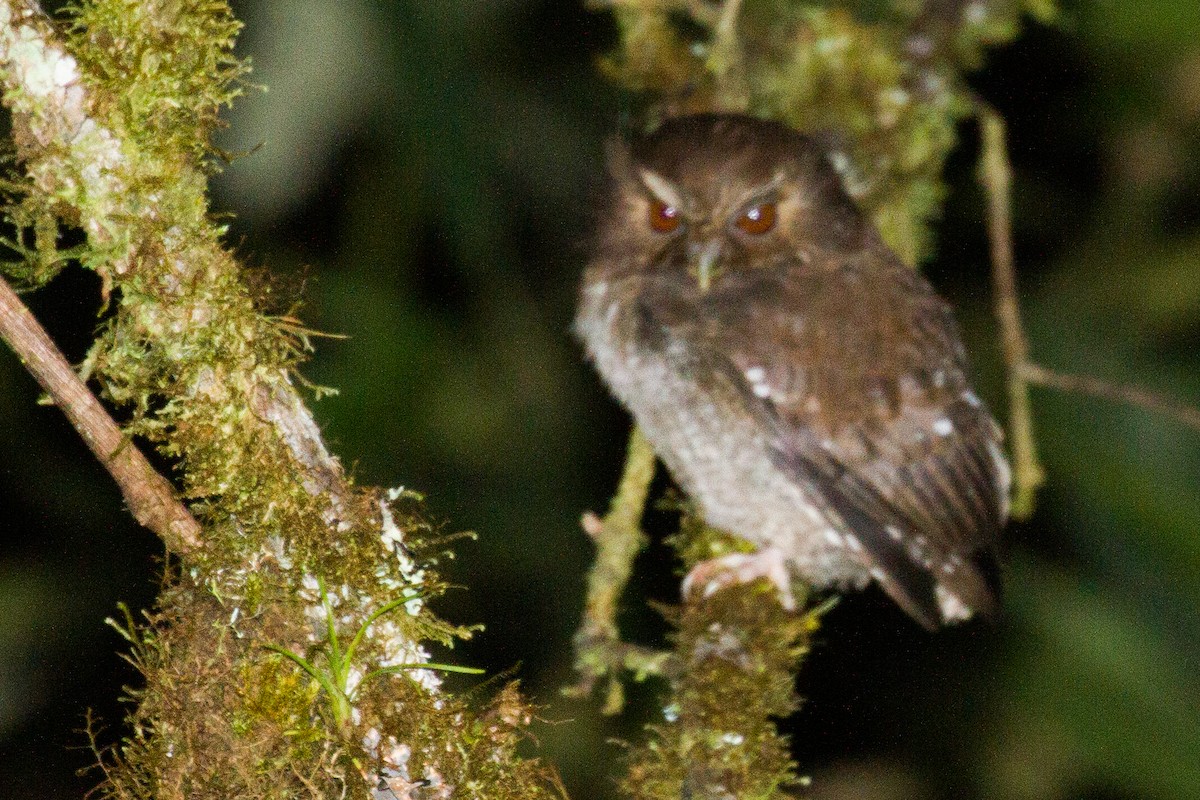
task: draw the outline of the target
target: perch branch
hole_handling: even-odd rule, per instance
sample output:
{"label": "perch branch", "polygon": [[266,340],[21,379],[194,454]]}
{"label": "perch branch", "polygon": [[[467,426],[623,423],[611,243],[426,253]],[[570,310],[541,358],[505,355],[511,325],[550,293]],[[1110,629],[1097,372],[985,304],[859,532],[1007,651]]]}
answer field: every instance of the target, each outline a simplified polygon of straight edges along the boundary
{"label": "perch branch", "polygon": [[994,311],[1000,327],[1002,345],[1007,371],[1007,389],[1009,401],[1009,426],[1014,477],[1012,512],[1013,518],[1024,519],[1032,513],[1036,491],[1044,481],[1044,472],[1036,451],[1026,369],[1029,363],[1029,343],[1020,319],[1013,254],[1010,208],[1011,170],[1007,152],[1005,125],[1001,115],[985,105],[980,114],[983,143],[978,179],[986,191],[988,206],[988,223],[995,302]]}
{"label": "perch branch", "polygon": [[763,581],[729,586],[705,597],[703,592],[691,592],[683,607],[671,615],[675,624],[674,651],[678,664],[671,676],[670,702],[664,707],[663,720],[649,727],[652,745],[632,751],[622,783],[625,795],[635,800],[666,798],[768,798],[780,800],[800,783],[787,739],[778,732],[774,720],[790,715],[800,703],[795,693],[795,676],[820,622],[821,607],[799,615],[782,608],[774,587]]}
{"label": "perch branch", "polygon": [[128,440],[101,404],[70,366],[41,326],[7,283],[0,278],[0,335],[13,350],[36,380],[62,410],[89,447],[116,481],[132,513],[139,523],[156,533],[171,550],[183,553],[199,549],[202,545],[200,525],[177,497],[171,484],[155,470],[133,443]]}

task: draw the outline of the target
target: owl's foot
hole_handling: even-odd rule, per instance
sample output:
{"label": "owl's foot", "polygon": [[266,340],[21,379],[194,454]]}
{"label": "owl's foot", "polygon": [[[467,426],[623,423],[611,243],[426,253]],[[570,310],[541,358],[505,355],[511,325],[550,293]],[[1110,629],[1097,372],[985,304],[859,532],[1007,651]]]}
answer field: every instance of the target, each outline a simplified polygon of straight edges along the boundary
{"label": "owl's foot", "polygon": [[753,553],[733,553],[700,562],[692,568],[682,582],[682,593],[685,599],[694,591],[699,591],[702,597],[707,598],[720,590],[739,583],[749,583],[761,578],[767,579],[777,590],[780,603],[786,611],[796,611],[797,603],[791,584],[791,577],[786,565],[783,551],[776,547],[768,547]]}

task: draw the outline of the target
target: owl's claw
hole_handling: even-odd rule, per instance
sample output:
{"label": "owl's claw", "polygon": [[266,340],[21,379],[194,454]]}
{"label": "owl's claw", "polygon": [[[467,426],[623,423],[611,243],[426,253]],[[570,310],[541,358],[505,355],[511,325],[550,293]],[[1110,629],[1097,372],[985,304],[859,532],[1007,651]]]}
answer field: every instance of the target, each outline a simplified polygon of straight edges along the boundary
{"label": "owl's claw", "polygon": [[780,605],[789,612],[797,610],[797,602],[792,589],[790,573],[787,568],[782,550],[776,547],[767,547],[754,553],[732,553],[703,561],[695,565],[684,578],[681,589],[685,599],[695,591],[700,591],[701,597],[708,598],[720,590],[738,583],[749,583],[760,578],[765,578],[777,589]]}

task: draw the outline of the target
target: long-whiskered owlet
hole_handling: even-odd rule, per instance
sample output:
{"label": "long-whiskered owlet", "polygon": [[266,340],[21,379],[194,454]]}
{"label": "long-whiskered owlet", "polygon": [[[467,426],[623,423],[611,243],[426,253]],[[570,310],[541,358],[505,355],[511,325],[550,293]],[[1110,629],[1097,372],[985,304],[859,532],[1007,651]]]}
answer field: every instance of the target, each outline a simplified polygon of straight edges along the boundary
{"label": "long-whiskered owlet", "polygon": [[998,427],[968,384],[963,345],[950,309],[919,274],[899,260],[844,191],[839,177],[816,142],[780,124],[736,115],[697,115],[670,119],[650,135],[610,151],[610,185],[600,209],[596,240],[584,280],[576,328],[599,371],[708,524],[739,536],[758,548],[753,556],[728,556],[691,573],[770,577],[783,588],[793,573],[814,586],[861,587],[873,579],[909,614],[927,628],[996,608],[997,601],[991,561],[1007,512],[1009,473]]}

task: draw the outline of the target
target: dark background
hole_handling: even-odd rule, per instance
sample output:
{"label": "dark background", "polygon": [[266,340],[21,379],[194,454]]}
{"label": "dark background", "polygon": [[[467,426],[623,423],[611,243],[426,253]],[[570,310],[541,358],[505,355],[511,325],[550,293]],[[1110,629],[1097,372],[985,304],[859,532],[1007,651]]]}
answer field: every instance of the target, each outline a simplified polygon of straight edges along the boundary
{"label": "dark background", "polygon": [[[590,549],[577,524],[581,510],[604,508],[619,470],[629,423],[584,364],[569,327],[604,135],[618,128],[627,100],[597,76],[593,60],[613,42],[612,21],[565,0],[443,0],[371,3],[366,0],[264,0],[237,4],[259,85],[231,112],[223,147],[257,153],[234,163],[214,183],[215,207],[238,214],[229,238],[247,265],[276,275],[278,296],[303,298],[306,323],[350,338],[321,341],[306,377],[342,390],[314,407],[333,448],[362,483],[418,488],[447,528],[479,531],[478,543],[461,543],[449,577],[467,586],[439,604],[454,622],[485,622],[487,630],[452,656],[495,673],[515,666],[545,721],[535,728],[542,755],[558,763],[574,799],[609,798],[618,750],[606,737],[634,738],[653,713],[656,686],[634,687],[634,708],[621,720],[599,720],[593,702],[561,700]],[[786,725],[817,798],[1200,798],[1200,433],[1141,410],[1036,389],[1036,425],[1049,476],[1035,519],[1009,529],[1005,618],[926,635],[874,590],[846,598],[829,617],[798,681],[806,706]],[[1057,28],[1032,27],[971,80],[1008,118],[1016,173],[1015,216],[1022,299],[1036,358],[1049,366],[1139,383],[1200,404],[1200,15],[1193,0],[1152,0],[1136,3],[1073,2]],[[80,797],[98,778],[73,774],[92,761],[80,730],[88,707],[107,721],[106,742],[119,734],[120,686],[138,679],[118,655],[123,643],[102,621],[122,600],[140,608],[154,601],[161,548],[123,511],[117,491],[55,409],[36,405],[37,388],[7,350],[0,355],[0,797]],[[1003,411],[980,193],[973,183],[976,129],[967,124],[948,172],[951,190],[929,274],[959,308],[984,397]],[[28,299],[72,360],[86,350],[98,313],[97,280],[74,268]],[[638,593],[670,601],[677,591],[666,551],[658,544],[639,563]],[[630,634],[652,642],[662,624],[631,595]]]}

